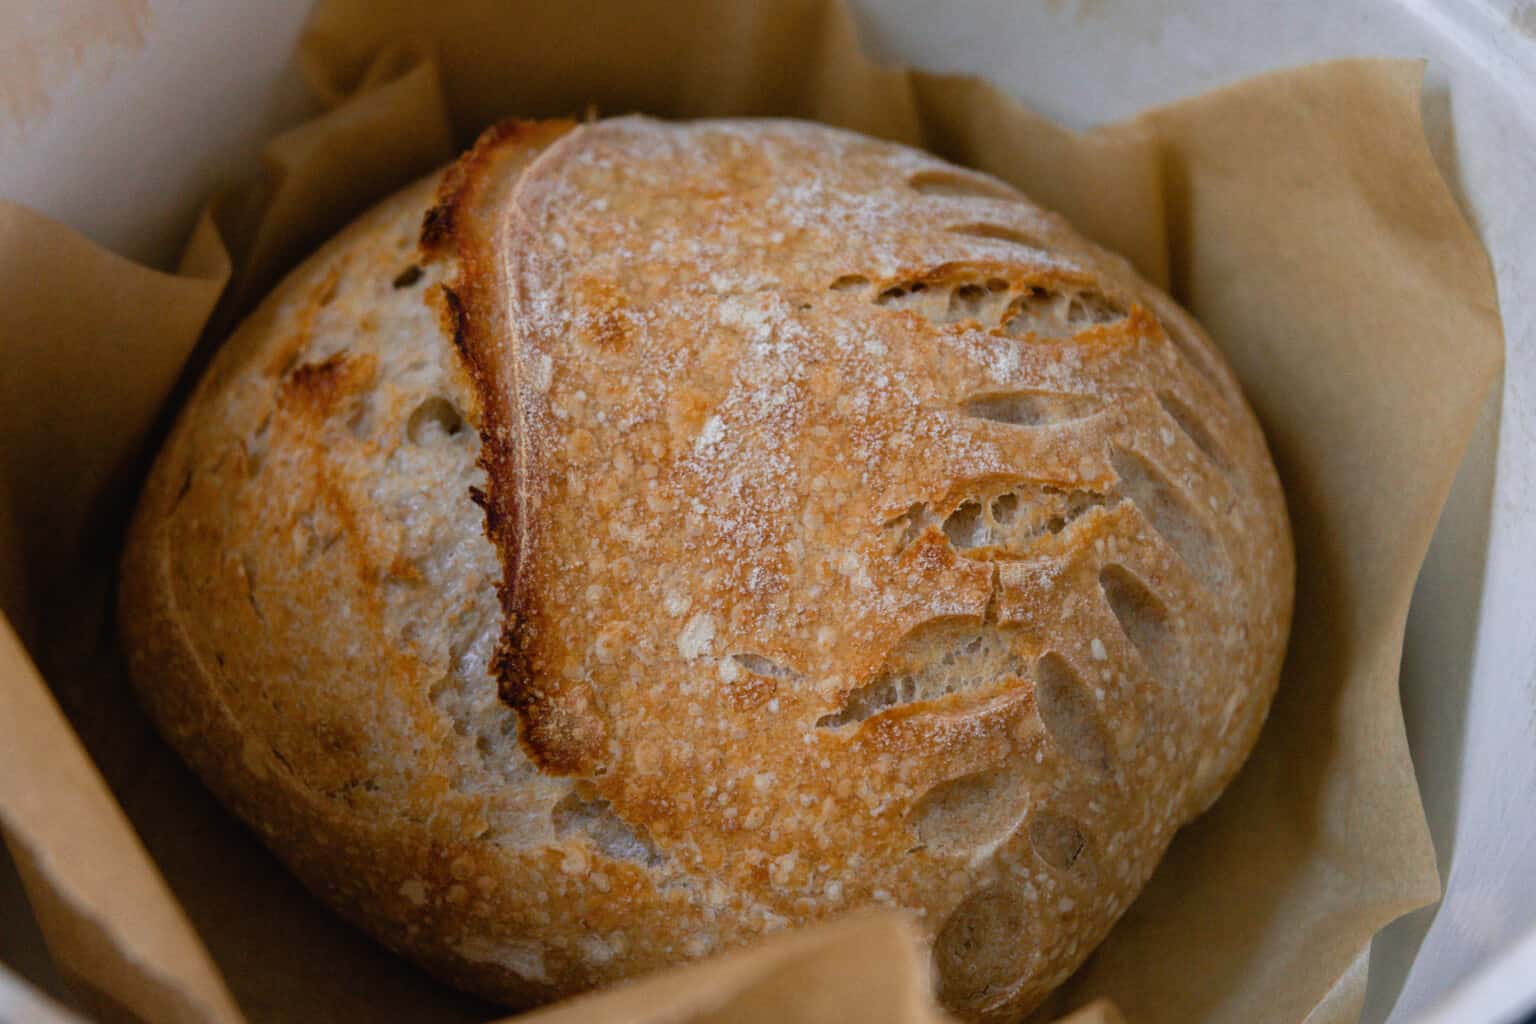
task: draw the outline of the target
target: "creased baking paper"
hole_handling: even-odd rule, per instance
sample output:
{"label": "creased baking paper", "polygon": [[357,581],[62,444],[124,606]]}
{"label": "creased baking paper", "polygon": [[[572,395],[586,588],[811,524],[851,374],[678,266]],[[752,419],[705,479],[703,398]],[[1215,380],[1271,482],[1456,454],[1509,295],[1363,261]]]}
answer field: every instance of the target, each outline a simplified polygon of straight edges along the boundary
{"label": "creased baking paper", "polygon": [[[497,117],[641,111],[668,116],[775,114],[814,118],[925,147],[1008,179],[1135,263],[1198,314],[1229,356],[1266,428],[1287,492],[1300,563],[1295,631],[1279,696],[1254,758],[1210,814],[1181,833],[1140,901],[1040,1017],[1081,1009],[1073,1024],[1116,1021],[1155,1022],[1343,1022],[1357,1014],[1365,983],[1363,952],[1376,929],[1439,892],[1395,692],[1403,627],[1414,578],[1481,402],[1500,369],[1502,343],[1488,261],[1429,159],[1418,121],[1419,66],[1400,62],[1342,62],[1264,76],[1086,134],[1069,133],[974,80],[880,68],[859,55],[848,14],[835,2],[501,4],[485,0],[324,0],[299,55],[324,113],[272,141],[261,181],[212,199],[175,275],[140,268],[29,212],[0,202],[0,339],[0,601],[11,626],[0,630],[0,819],[56,959],[91,1008],[162,1020],[486,1021],[503,1012],[446,990],[341,923],[310,897],[200,787],[149,730],[124,684],[108,612],[117,543],[157,413],[227,325],[287,267],[364,207],[444,160]],[[869,913],[543,1011],[534,1021],[937,1021],[923,964],[900,917]]]}

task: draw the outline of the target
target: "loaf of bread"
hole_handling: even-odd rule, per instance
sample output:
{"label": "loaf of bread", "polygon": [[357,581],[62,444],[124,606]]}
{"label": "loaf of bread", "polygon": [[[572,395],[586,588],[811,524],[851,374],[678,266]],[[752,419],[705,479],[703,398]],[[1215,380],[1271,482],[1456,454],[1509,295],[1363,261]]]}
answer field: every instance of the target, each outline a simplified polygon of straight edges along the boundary
{"label": "loaf of bread", "polygon": [[941,999],[962,1017],[1005,1020],[1034,1006],[1081,963],[1138,894],[1176,830],[1213,802],[1254,744],[1276,683],[1290,623],[1294,564],[1283,499],[1261,432],[1228,367],[1192,319],[1130,269],[1003,184],[913,150],[812,124],[758,119],[672,123],[625,117],[592,123],[504,123],[451,168],[376,207],[290,275],[227,343],[181,415],[147,482],[125,559],[120,613],[131,673],[156,723],[204,779],[315,892],[381,940],[460,986],[515,1004],[548,999],[750,942],[763,934],[872,904],[906,908],[930,942]]}

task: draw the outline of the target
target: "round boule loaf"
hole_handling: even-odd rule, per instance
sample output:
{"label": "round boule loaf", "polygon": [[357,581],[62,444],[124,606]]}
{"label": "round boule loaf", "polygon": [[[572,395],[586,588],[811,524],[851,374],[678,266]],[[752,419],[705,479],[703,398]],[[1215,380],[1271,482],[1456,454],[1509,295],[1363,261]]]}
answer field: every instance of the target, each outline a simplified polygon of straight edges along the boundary
{"label": "round boule loaf", "polygon": [[999,182],[900,146],[791,120],[619,120],[498,125],[453,167],[379,205],[292,273],[228,341],[182,412],[146,484],[125,559],[120,613],[131,674],[158,726],[207,781],[320,896],[387,943],[459,985],[514,1004],[566,995],[865,905],[906,907],[931,945],[941,1000],[964,1017],[999,1020],[1032,1008],[1084,960],[1142,888],[1176,830],[1213,802],[1254,744],[1275,687],[1290,621],[1294,563],[1282,495],[1258,425],[1227,366],[1191,318],[1129,268]]}

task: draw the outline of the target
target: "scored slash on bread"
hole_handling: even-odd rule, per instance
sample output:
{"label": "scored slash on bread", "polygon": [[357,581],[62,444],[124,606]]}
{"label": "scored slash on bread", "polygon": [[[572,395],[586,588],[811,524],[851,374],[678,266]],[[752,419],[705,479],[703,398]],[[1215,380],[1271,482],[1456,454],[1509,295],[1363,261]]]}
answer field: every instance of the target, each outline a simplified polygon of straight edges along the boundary
{"label": "scored slash on bread", "polygon": [[512,1003],[559,997],[871,902],[909,908],[933,947],[941,998],[964,1017],[1002,1020],[1032,1008],[1079,964],[1136,896],[1176,829],[1211,803],[1251,749],[1276,684],[1290,618],[1293,564],[1282,497],[1261,433],[1229,370],[1191,319],[1130,269],[1000,183],[902,147],[807,123],[621,119],[586,124],[506,122],[440,177],[387,200],[291,274],[227,344],[183,413],[148,482],[125,560],[122,611],[131,672],[159,726],[201,774],[319,894],[385,941],[458,984]]}

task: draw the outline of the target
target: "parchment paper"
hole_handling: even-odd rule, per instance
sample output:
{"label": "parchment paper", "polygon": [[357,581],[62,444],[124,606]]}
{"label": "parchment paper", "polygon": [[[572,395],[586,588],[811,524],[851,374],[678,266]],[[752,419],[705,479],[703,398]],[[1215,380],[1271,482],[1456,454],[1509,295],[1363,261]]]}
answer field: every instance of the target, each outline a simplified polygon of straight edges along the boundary
{"label": "parchment paper", "polygon": [[[484,0],[323,0],[300,53],[324,114],[272,141],[262,180],[212,200],[175,276],[135,267],[21,208],[0,203],[0,335],[0,601],[16,632],[0,628],[0,818],[56,958],[92,1004],[159,1020],[487,1020],[500,1011],[447,991],[342,924],[309,897],[198,785],[148,729],[123,680],[107,615],[117,543],[150,428],[227,281],[202,350],[290,264],[361,209],[445,158],[498,116],[640,111],[672,116],[774,113],[816,118],[918,145],[1007,178],[1172,289],[1225,348],[1266,428],[1287,490],[1299,558],[1296,626],[1280,694],[1253,760],[1211,813],[1181,834],[1144,895],[1047,1013],[1111,998],[1132,1022],[1352,1020],[1364,995],[1364,949],[1376,928],[1437,896],[1435,861],[1416,792],[1395,689],[1403,627],[1414,578],[1482,399],[1500,369],[1502,343],[1488,261],[1429,159],[1418,123],[1418,65],[1350,61],[1265,76],[1081,136],[1041,119],[982,83],[876,67],[859,54],[847,12],[831,0],[508,4]],[[860,916],[542,1012],[532,1021],[934,1020],[926,974],[897,915]],[[1103,1002],[1072,1018],[1076,1024],[1117,1019]]]}

